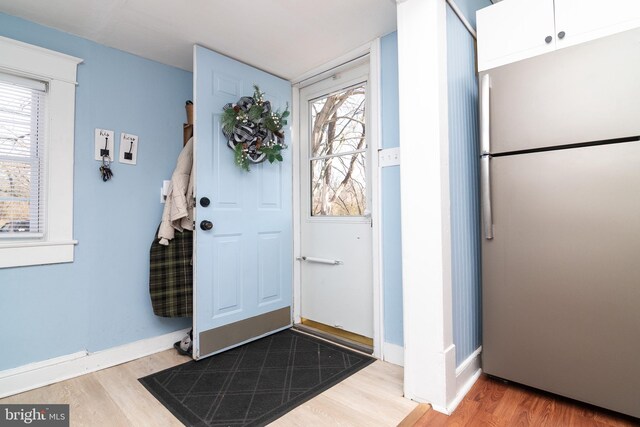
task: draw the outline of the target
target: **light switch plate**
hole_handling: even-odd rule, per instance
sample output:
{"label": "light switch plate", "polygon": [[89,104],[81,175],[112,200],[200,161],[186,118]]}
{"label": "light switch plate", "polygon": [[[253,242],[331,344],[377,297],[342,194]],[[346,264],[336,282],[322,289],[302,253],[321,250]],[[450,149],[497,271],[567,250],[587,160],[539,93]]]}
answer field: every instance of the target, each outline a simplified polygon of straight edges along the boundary
{"label": "light switch plate", "polygon": [[95,130],[95,160],[102,161],[103,159],[102,150],[108,150],[108,155],[109,161],[114,161],[114,132],[115,131],[97,128]]}
{"label": "light switch plate", "polygon": [[391,148],[379,150],[379,167],[383,167],[400,165],[400,147]]}
{"label": "light switch plate", "polygon": [[160,190],[160,200],[161,204],[166,202],[166,198],[169,190],[169,186],[171,182],[170,180],[163,180],[163,184]]}
{"label": "light switch plate", "polygon": [[137,135],[129,134],[123,132],[121,134],[120,147],[119,162],[126,164],[135,165],[137,162],[137,155],[139,139]]}

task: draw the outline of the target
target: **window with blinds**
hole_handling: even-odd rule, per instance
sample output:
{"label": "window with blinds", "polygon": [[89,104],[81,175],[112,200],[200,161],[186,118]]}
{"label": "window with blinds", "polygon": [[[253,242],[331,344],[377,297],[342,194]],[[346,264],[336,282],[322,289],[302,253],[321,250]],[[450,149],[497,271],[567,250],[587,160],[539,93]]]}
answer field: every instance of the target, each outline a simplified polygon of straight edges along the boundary
{"label": "window with blinds", "polygon": [[45,232],[45,155],[46,142],[44,128],[46,84],[42,82],[0,73],[0,240],[10,238],[41,238]]}

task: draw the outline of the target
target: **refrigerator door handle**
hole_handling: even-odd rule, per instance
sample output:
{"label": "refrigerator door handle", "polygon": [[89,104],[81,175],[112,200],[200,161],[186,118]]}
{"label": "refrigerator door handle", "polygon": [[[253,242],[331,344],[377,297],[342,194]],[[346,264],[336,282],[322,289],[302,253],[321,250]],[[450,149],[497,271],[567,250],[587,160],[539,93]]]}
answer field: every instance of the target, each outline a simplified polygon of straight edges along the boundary
{"label": "refrigerator door handle", "polygon": [[489,240],[493,240],[493,222],[492,217],[491,194],[490,167],[490,155],[486,154],[481,156],[481,199],[482,215],[485,239]]}
{"label": "refrigerator door handle", "polygon": [[481,160],[481,199],[482,215],[485,239],[489,240],[493,239],[493,226],[491,200],[490,175],[490,84],[490,77],[488,73],[482,76],[480,92],[480,138]]}
{"label": "refrigerator door handle", "polygon": [[490,78],[489,74],[482,75],[480,101],[480,150],[482,155],[491,153],[490,140]]}

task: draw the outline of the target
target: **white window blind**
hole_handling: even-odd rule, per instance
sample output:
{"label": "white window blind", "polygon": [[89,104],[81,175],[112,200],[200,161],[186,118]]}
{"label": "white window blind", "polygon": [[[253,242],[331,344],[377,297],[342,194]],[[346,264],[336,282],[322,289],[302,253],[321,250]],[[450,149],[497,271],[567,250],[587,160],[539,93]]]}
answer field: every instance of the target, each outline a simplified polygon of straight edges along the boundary
{"label": "white window blind", "polygon": [[41,238],[45,232],[46,205],[45,200],[46,192],[45,149],[46,145],[44,128],[46,88],[46,83],[11,75],[0,73],[0,240],[19,238]]}

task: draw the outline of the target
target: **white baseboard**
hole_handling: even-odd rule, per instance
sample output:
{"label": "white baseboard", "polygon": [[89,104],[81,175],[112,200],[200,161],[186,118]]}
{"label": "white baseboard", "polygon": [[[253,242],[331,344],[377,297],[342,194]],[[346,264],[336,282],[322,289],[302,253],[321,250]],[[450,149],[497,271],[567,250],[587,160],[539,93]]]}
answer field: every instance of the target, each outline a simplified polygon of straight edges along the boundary
{"label": "white baseboard", "polygon": [[190,329],[185,329],[163,335],[142,340],[92,353],[82,351],[68,355],[30,364],[0,372],[0,398],[23,392],[113,366],[124,363],[171,348],[175,342],[181,340]]}
{"label": "white baseboard", "polygon": [[456,368],[456,396],[447,406],[447,413],[451,414],[457,407],[481,375],[480,356],[483,347],[481,346]]}
{"label": "white baseboard", "polygon": [[[442,413],[446,415],[451,415],[481,375],[480,355],[482,350],[481,346],[477,349],[464,361],[455,370],[455,346],[451,345],[442,353],[443,357],[442,359],[446,372],[455,372],[455,378],[451,375],[446,375],[442,384],[440,390],[446,390],[445,393],[438,393],[438,388],[434,385],[431,390],[436,399],[431,399],[415,395],[407,394],[405,378],[405,397],[420,403],[429,403],[435,411]],[[437,399],[441,394],[445,398]]]}
{"label": "white baseboard", "polygon": [[385,342],[383,346],[383,360],[386,362],[401,366],[404,366],[404,347],[390,343]]}

